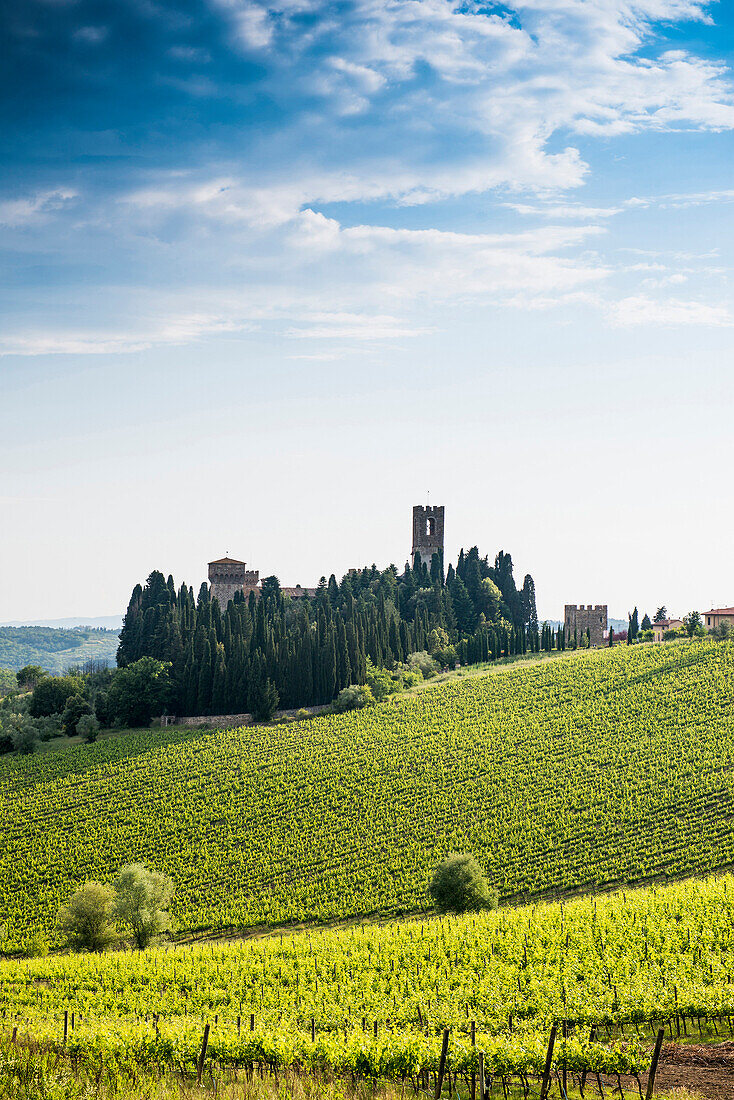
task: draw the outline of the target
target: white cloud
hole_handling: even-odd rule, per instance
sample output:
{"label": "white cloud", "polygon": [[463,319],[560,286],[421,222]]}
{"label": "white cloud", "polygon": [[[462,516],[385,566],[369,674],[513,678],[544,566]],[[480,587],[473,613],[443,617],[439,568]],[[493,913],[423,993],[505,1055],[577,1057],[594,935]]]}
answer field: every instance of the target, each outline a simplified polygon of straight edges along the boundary
{"label": "white cloud", "polygon": [[85,355],[104,355],[140,352],[158,346],[182,346],[206,336],[230,332],[242,332],[253,326],[229,317],[191,312],[159,318],[149,326],[132,326],[126,331],[106,331],[102,328],[71,331],[66,330],[5,333],[0,335],[0,355],[36,356],[62,354]]}
{"label": "white cloud", "polygon": [[304,338],[320,340],[337,340],[379,341],[416,336],[430,331],[430,329],[406,325],[402,319],[388,315],[372,315],[353,313],[319,313],[306,318],[307,324],[287,330],[286,335],[292,338]]}
{"label": "white cloud", "polygon": [[728,328],[734,326],[734,316],[728,306],[697,301],[688,301],[676,299],[659,300],[643,296],[630,296],[622,299],[609,307],[609,313],[612,323],[619,326],[641,325],[682,326],[696,325]]}
{"label": "white cloud", "polygon": [[[689,0],[517,0],[506,5],[513,17],[451,0],[345,0],[337,16],[322,0],[283,0],[276,6],[253,0],[208,0],[228,21],[236,48],[256,57],[262,91],[276,106],[272,123],[256,127],[256,138],[184,171],[152,171],[119,193],[73,203],[75,241],[84,243],[90,261],[127,250],[137,272],[148,259],[151,285],[174,271],[180,302],[164,302],[157,317],[125,323],[125,310],[138,319],[137,308],[118,298],[119,322],[106,333],[70,323],[69,332],[5,335],[0,346],[5,354],[108,353],[193,341],[209,333],[238,331],[265,318],[296,338],[360,343],[407,337],[426,330],[410,315],[420,308],[467,304],[545,310],[553,307],[602,308],[613,323],[728,324],[726,307],[699,303],[693,286],[690,302],[665,301],[646,294],[685,282],[692,273],[649,264],[630,286],[631,271],[598,255],[615,216],[654,204],[665,208],[732,200],[734,191],[724,190],[595,204],[571,201],[566,194],[583,183],[590,171],[572,136],[734,127],[734,101],[724,66],[681,50],[656,53],[653,20],[707,19],[706,5]],[[543,223],[523,232],[458,232],[436,227],[434,204],[458,196],[490,193],[500,205]],[[48,222],[77,196],[58,187],[0,203],[0,222],[13,228]],[[611,275],[628,278],[619,303],[604,307]],[[180,62],[206,60],[188,47],[178,47]],[[419,206],[406,228],[399,226],[406,206]],[[198,304],[194,282],[214,288]]]}
{"label": "white cloud", "polygon": [[58,188],[35,193],[19,198],[0,201],[0,225],[10,228],[21,228],[44,220],[49,216],[60,209],[68,202],[76,197],[77,191],[65,188]]}
{"label": "white cloud", "polygon": [[[550,152],[549,141],[558,132],[610,137],[644,130],[719,129],[734,127],[734,100],[726,66],[679,50],[646,54],[656,20],[708,19],[706,4],[671,0],[509,0],[507,15],[445,0],[346,0],[336,17],[324,0],[296,0],[275,5],[253,0],[209,0],[230,21],[234,44],[258,53],[267,92],[291,111],[299,99],[308,106],[292,117],[312,163],[339,160],[338,177],[348,176],[354,198],[369,199],[380,193],[408,203],[499,187],[561,189],[581,185],[587,169],[575,147]],[[356,113],[367,129],[351,130],[349,119]],[[321,201],[313,193],[305,202]],[[568,210],[558,216],[577,217]]]}
{"label": "white cloud", "polygon": [[526,216],[537,216],[555,220],[574,220],[603,219],[610,218],[622,212],[623,206],[607,207],[592,207],[577,203],[565,203],[531,204],[523,203],[507,202],[503,205],[519,214]]}

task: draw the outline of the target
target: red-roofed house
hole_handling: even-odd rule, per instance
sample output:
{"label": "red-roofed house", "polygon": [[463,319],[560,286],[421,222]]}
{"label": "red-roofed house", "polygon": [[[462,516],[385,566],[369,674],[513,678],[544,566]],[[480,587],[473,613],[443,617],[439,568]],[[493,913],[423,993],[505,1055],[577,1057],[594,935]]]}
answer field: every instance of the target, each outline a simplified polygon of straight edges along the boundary
{"label": "red-roofed house", "polygon": [[724,621],[734,628],[734,607],[725,608],[712,609],[704,613],[703,617],[705,626],[709,630],[718,626]]}

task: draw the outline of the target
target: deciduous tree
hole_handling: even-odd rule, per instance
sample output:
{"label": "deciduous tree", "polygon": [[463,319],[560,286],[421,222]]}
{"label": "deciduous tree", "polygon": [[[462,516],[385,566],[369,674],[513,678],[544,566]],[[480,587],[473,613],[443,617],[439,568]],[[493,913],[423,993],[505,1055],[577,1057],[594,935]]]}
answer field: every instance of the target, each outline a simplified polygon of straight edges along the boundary
{"label": "deciduous tree", "polygon": [[92,951],[103,951],[118,940],[114,913],[115,893],[109,886],[94,882],[88,882],[73,894],[68,905],[60,912],[59,923],[66,936],[68,944],[75,948]]}
{"label": "deciduous tree", "polygon": [[447,857],[436,870],[430,886],[430,893],[438,912],[460,912],[497,907],[497,895],[488,885],[481,868],[474,858],[467,854],[452,854]]}
{"label": "deciduous tree", "polygon": [[114,885],[115,902],[114,909],[119,921],[130,929],[137,947],[143,949],[172,926],[169,910],[174,888],[173,882],[167,875],[148,870],[143,864],[131,864],[121,868]]}

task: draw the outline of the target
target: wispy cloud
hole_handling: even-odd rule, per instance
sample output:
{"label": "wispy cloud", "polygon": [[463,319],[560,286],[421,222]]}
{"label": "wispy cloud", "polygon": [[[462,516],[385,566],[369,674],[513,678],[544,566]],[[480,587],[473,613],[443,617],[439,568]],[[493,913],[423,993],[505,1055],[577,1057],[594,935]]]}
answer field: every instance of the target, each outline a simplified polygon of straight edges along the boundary
{"label": "wispy cloud", "polygon": [[619,326],[642,325],[677,326],[708,326],[728,328],[734,326],[734,316],[727,305],[676,299],[655,299],[643,296],[635,296],[622,299],[609,307],[610,321]]}
{"label": "wispy cloud", "polygon": [[32,194],[0,201],[0,225],[10,228],[20,228],[44,221],[54,213],[63,209],[65,205],[77,196],[77,191],[66,188],[58,188],[39,192]]}
{"label": "wispy cloud", "polygon": [[160,346],[182,346],[210,335],[245,331],[253,326],[245,322],[214,315],[190,313],[160,318],[151,328],[132,326],[126,331],[109,331],[101,328],[71,331],[60,328],[53,330],[0,334],[0,356],[85,355],[129,354]]}

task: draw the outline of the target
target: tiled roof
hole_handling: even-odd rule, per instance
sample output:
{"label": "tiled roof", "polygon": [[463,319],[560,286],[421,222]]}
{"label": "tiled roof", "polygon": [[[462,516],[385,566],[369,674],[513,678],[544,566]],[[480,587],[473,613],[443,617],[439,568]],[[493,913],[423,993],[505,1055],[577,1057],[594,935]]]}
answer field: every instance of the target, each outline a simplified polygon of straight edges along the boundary
{"label": "tiled roof", "polygon": [[245,565],[247,563],[234,559],[227,557],[207,563],[210,565],[229,564]]}

